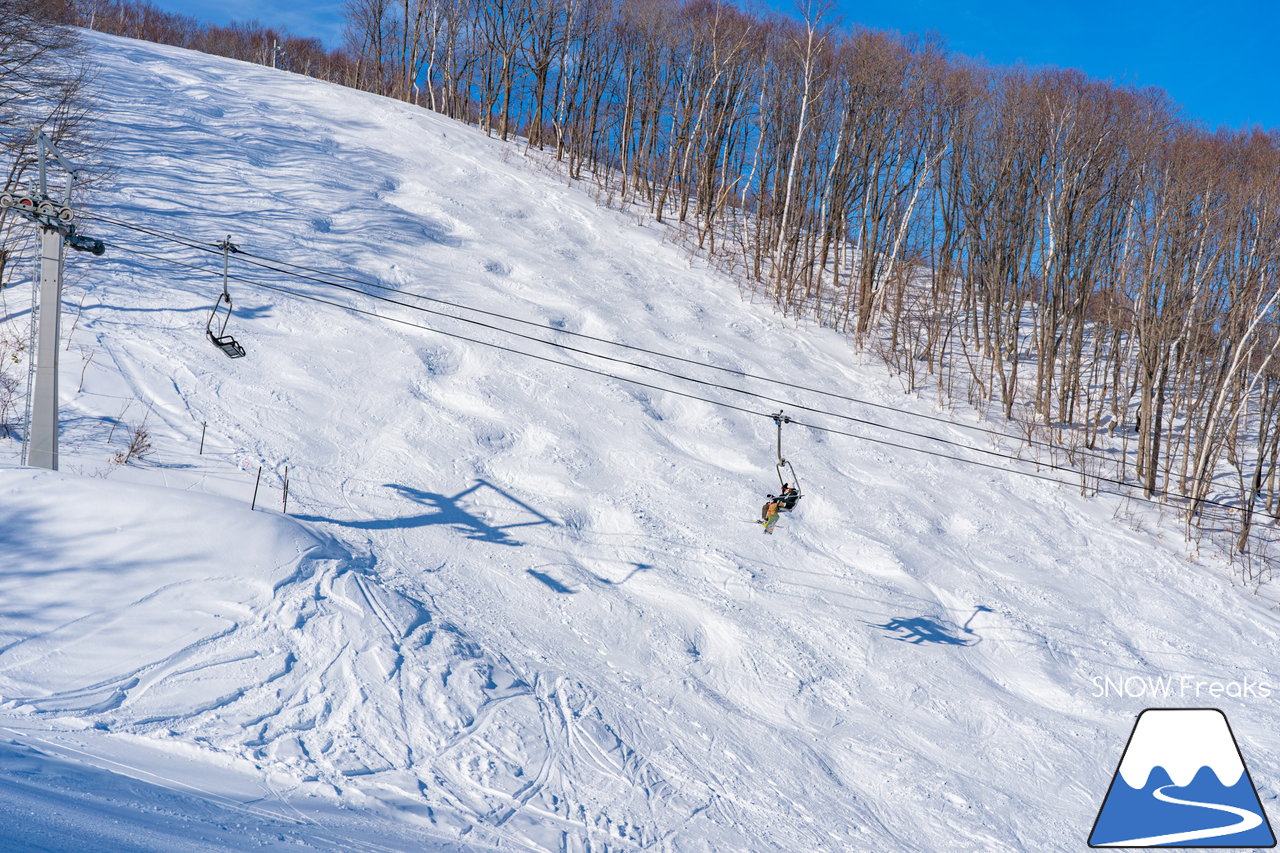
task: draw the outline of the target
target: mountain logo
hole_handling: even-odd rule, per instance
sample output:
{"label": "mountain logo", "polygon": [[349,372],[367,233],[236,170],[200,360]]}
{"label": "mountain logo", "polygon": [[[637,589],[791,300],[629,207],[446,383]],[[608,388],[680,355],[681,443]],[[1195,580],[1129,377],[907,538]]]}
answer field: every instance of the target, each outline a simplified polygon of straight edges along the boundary
{"label": "mountain logo", "polygon": [[1089,837],[1089,847],[1275,848],[1276,840],[1227,719],[1219,709],[1146,709],[1139,715]]}

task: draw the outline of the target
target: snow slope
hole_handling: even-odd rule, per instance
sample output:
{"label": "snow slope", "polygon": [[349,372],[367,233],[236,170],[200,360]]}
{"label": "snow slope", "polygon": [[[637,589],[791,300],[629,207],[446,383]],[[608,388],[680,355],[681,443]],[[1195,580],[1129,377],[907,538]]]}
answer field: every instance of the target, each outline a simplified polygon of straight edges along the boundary
{"label": "snow slope", "polygon": [[[88,219],[82,229],[112,245],[104,259],[73,258],[68,322],[80,310],[63,368],[63,472],[0,471],[5,559],[0,586],[0,792],[69,809],[62,849],[79,849],[97,812],[136,816],[140,850],[285,843],[368,849],[654,850],[959,851],[1082,849],[1135,717],[1144,706],[1219,706],[1227,713],[1265,805],[1273,807],[1280,762],[1276,696],[1188,694],[1185,683],[1279,680],[1280,620],[1265,598],[1238,587],[1215,554],[1189,554],[1176,525],[1110,497],[791,426],[784,439],[807,496],[771,537],[749,524],[775,485],[770,405],[275,274],[256,279],[404,320],[742,406],[740,412],[233,282],[235,334],[250,354],[233,362],[202,339],[217,278],[128,252],[130,248],[220,270],[217,258]],[[243,63],[89,33],[117,175],[92,210],[210,243],[228,235],[244,249],[510,315],[891,405],[896,413],[843,403],[845,413],[973,443],[967,431],[911,417],[935,413],[834,333],[782,320],[666,241],[661,226],[602,207],[538,156],[404,104]],[[1102,695],[1101,680],[1185,675],[1169,696]],[[120,468],[107,461],[144,417],[155,448],[149,462]],[[743,379],[730,384],[827,409],[833,401]],[[246,510],[259,464],[265,467],[257,514]],[[276,514],[287,464],[291,521]],[[710,381],[725,376],[685,365],[662,365]],[[13,823],[0,823],[0,838],[25,838]]]}

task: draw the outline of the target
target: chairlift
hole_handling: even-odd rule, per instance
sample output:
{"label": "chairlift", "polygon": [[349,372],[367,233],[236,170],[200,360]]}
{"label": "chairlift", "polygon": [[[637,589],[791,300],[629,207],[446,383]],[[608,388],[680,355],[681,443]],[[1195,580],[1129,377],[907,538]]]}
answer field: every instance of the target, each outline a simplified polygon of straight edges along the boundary
{"label": "chairlift", "polygon": [[[795,504],[803,495],[799,480],[792,463],[782,455],[782,428],[784,423],[791,423],[791,418],[780,411],[771,416],[777,428],[777,462],[775,467],[780,483],[780,492],[779,497],[784,497],[781,493],[790,485],[795,491],[788,501],[789,506],[779,507],[783,511],[791,511]],[[783,478],[784,469],[790,472],[790,479]]]}
{"label": "chairlift", "polygon": [[[206,324],[206,334],[211,342],[230,358],[239,358],[246,356],[246,350],[230,335],[226,334],[226,328],[232,313],[232,302],[228,288],[228,257],[230,251],[239,251],[228,239],[216,245],[223,249],[224,261],[223,288],[210,314]],[[223,301],[227,307],[217,334],[214,331],[214,324]]]}

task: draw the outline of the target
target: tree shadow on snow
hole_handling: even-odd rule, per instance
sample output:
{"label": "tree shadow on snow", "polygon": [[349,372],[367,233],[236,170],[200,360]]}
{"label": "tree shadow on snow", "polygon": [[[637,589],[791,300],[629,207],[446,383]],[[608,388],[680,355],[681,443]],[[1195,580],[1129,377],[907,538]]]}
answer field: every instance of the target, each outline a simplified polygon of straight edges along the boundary
{"label": "tree shadow on snow", "polygon": [[[346,527],[369,530],[402,529],[443,525],[461,532],[468,539],[509,546],[522,546],[522,542],[507,532],[517,528],[542,525],[559,526],[556,522],[502,489],[484,480],[477,480],[474,485],[453,495],[444,495],[397,484],[383,484],[413,502],[431,508],[430,512],[388,519],[374,519],[362,521],[344,521],[325,517],[300,515],[295,517],[305,521],[324,522]],[[482,489],[488,489],[522,512],[531,515],[534,519],[502,524],[493,524],[463,506],[464,499],[477,493]]]}
{"label": "tree shadow on snow", "polygon": [[[92,579],[117,577],[141,569],[159,569],[174,559],[181,561],[194,558],[193,554],[174,554],[172,558],[122,559],[118,549],[110,546],[115,530],[110,524],[85,527],[76,538],[105,546],[95,549],[93,559],[87,563],[83,546],[69,535],[65,527],[49,527],[49,521],[57,516],[52,509],[38,509],[0,504],[0,628],[0,671],[9,665],[8,651],[44,634],[49,628],[50,611],[40,591],[47,585],[65,584],[67,575],[82,583]],[[5,846],[0,835],[0,849],[12,849]]]}
{"label": "tree shadow on snow", "polygon": [[882,624],[868,623],[887,632],[888,638],[918,645],[928,644],[966,646],[976,645],[982,638],[970,627],[973,620],[979,613],[992,612],[988,607],[979,605],[962,626],[956,626],[945,621],[926,617],[898,617]]}

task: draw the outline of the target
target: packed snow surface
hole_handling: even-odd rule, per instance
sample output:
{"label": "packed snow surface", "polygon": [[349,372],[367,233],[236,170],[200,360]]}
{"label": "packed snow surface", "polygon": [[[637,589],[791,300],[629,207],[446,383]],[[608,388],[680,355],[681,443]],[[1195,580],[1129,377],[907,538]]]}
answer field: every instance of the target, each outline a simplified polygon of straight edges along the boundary
{"label": "packed snow surface", "polygon": [[[913,415],[938,413],[836,333],[784,320],[676,246],[643,212],[611,210],[540,154],[404,104],[257,66],[88,33],[112,175],[87,210],[209,244],[227,237],[246,251],[543,324],[543,330],[487,316],[488,329],[412,309],[464,312],[399,294],[400,306],[231,260],[232,273],[379,315],[354,312],[232,280],[234,334],[249,355],[232,361],[204,340],[204,322],[220,286],[221,258],[87,217],[80,229],[111,244],[104,258],[70,257],[64,321],[62,471],[19,469],[17,442],[0,441],[9,467],[0,471],[0,798],[0,846],[22,849],[436,849],[562,851],[965,851],[1082,849],[1137,713],[1149,705],[1223,708],[1266,806],[1274,807],[1280,743],[1275,687],[1280,619],[1212,550],[1188,547],[1175,520],[1117,498],[791,425],[782,438],[805,495],[770,536],[752,523],[775,478],[774,404],[510,336],[512,330],[782,399],[1012,453],[1018,445],[989,437]],[[578,332],[892,406],[890,412],[562,335]],[[929,442],[806,412],[805,421],[949,453]],[[140,463],[110,463],[141,425],[154,448]],[[24,318],[21,291],[12,289],[4,310]],[[658,389],[666,388],[742,407],[734,410]],[[563,362],[659,387],[569,369]]]}

